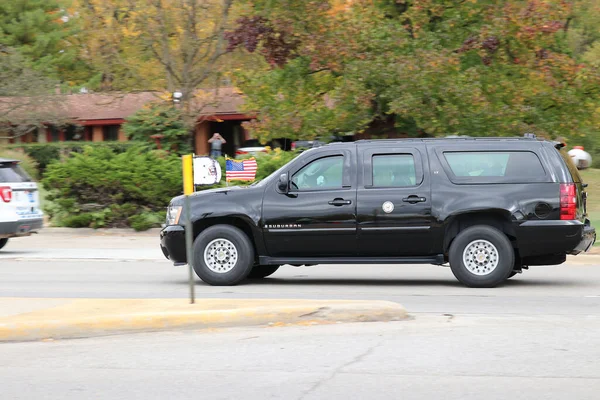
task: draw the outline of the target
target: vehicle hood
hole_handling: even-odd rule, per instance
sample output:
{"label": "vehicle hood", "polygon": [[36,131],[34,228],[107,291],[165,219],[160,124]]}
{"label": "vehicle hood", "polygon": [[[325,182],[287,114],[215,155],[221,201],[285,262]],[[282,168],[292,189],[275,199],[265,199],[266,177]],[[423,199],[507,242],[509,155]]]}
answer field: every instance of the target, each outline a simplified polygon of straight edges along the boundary
{"label": "vehicle hood", "polygon": [[[190,201],[194,204],[205,201],[215,201],[215,197],[222,196],[236,196],[241,193],[248,194],[264,189],[262,188],[257,188],[249,186],[232,186],[228,187],[209,189],[197,191],[190,195]],[[171,204],[176,205],[182,205],[184,200],[185,196],[181,195],[172,199]]]}

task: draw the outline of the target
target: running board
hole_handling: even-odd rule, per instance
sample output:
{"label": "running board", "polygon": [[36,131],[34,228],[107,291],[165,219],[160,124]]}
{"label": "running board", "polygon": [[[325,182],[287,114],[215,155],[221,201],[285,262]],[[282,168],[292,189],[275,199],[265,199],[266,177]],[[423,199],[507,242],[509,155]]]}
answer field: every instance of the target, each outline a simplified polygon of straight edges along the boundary
{"label": "running board", "polygon": [[259,256],[259,261],[260,265],[282,265],[286,264],[295,265],[339,264],[428,264],[441,265],[445,263],[444,256],[440,254],[436,256],[418,257],[321,257],[277,257]]}

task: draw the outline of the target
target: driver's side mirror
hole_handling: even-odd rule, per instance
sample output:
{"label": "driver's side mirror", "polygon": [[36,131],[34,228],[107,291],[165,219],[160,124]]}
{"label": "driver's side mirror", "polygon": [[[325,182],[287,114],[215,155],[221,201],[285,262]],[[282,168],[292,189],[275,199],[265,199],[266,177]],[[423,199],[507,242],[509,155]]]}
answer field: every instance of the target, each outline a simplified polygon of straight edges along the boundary
{"label": "driver's side mirror", "polygon": [[288,175],[289,174],[285,173],[279,176],[277,186],[278,190],[283,193],[288,193],[289,189],[289,180]]}

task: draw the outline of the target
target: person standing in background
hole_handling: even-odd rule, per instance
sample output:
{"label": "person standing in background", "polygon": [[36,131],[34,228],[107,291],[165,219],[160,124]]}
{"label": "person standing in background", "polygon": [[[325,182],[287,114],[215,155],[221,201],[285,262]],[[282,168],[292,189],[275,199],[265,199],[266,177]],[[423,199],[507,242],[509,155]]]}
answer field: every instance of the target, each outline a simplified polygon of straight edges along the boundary
{"label": "person standing in background", "polygon": [[208,141],[208,142],[211,146],[211,151],[210,153],[211,157],[216,158],[220,157],[222,154],[222,145],[226,143],[226,140],[218,133],[214,133],[212,137]]}

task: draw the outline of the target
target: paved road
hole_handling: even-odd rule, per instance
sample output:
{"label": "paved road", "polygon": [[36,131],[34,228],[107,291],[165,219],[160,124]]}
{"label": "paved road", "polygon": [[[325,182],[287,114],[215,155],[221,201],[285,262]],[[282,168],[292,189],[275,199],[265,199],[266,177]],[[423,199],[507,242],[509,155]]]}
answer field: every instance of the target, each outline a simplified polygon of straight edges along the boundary
{"label": "paved road", "polygon": [[600,318],[574,319],[567,317],[479,317],[461,315],[452,317],[422,316],[412,321],[393,323],[223,330],[218,332],[194,331],[107,337],[92,339],[0,345],[0,384],[3,399],[93,400],[138,399],[150,400],[175,399],[287,399],[389,399],[502,400],[509,399],[580,400],[597,399],[600,391],[600,355]]}
{"label": "paved road", "polygon": [[[594,315],[600,312],[600,266],[576,264],[553,267],[536,267],[510,280],[505,286],[493,289],[467,289],[456,281],[449,268],[421,265],[352,265],[301,267],[284,266],[269,278],[233,287],[210,287],[197,280],[197,293],[198,297],[370,299],[392,300],[403,304],[410,312],[536,315],[540,313],[559,315]],[[156,247],[156,238],[150,236],[122,237],[95,235],[40,235],[36,237],[17,239],[0,253],[0,295],[6,297],[174,298],[188,296],[188,267],[173,267]]]}
{"label": "paved road", "polygon": [[[397,323],[172,332],[168,333],[127,335],[92,339],[0,345],[0,386],[3,398],[12,399],[189,399],[279,399],[428,399],[435,398],[456,399],[597,399],[600,391],[600,316],[600,265],[577,264],[534,268],[496,289],[468,289],[457,283],[448,268],[429,266],[392,266],[348,265],[302,268],[284,267],[270,278],[233,287],[210,287],[197,280],[197,297],[228,298],[284,298],[383,299],[403,303],[415,319]],[[174,298],[187,296],[187,268],[174,267],[160,255],[153,236],[45,235],[13,241],[0,255],[0,297],[21,297]]]}

